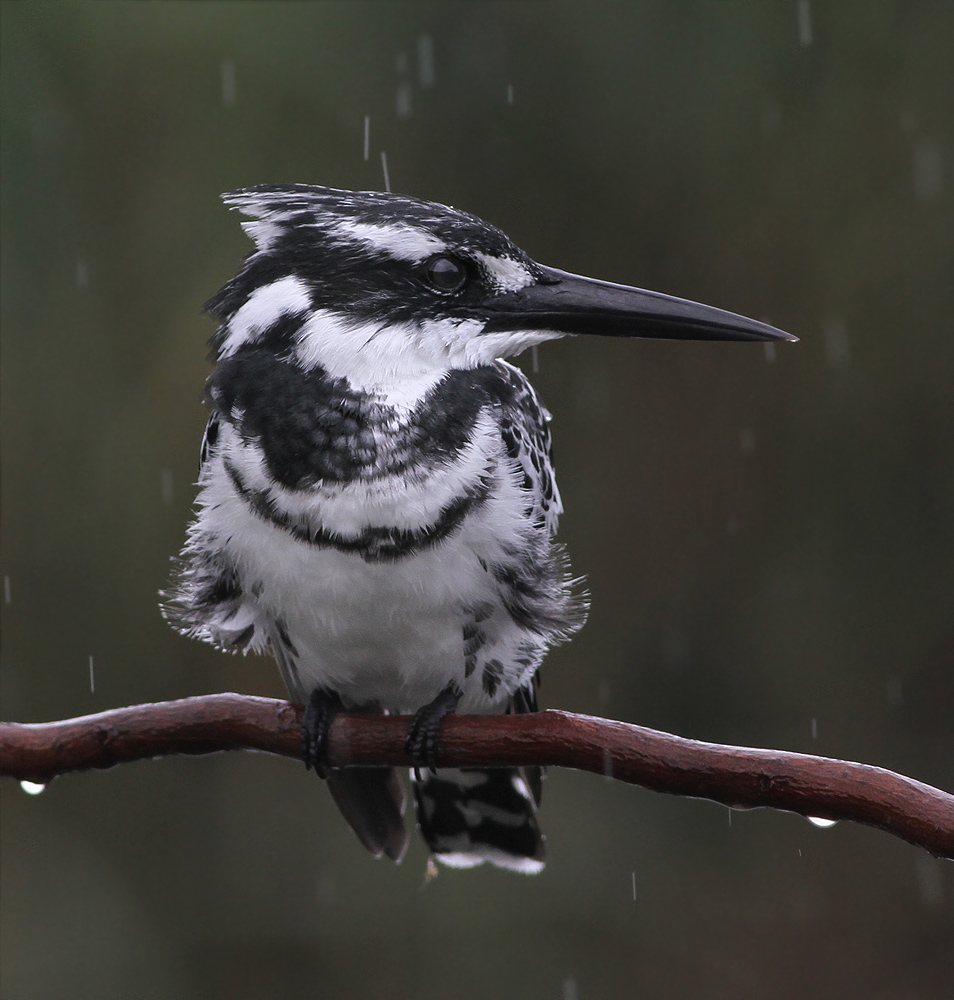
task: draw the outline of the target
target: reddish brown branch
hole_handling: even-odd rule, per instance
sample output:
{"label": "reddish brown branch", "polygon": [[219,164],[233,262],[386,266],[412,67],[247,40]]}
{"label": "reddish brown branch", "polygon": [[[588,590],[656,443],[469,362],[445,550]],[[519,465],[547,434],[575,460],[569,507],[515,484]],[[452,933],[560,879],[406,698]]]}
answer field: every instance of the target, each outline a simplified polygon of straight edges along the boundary
{"label": "reddish brown branch", "polygon": [[[714,800],[733,807],[771,807],[829,819],[855,821],[880,828],[943,857],[954,858],[954,795],[878,767],[800,754],[702,743],[624,723],[552,710],[531,715],[493,716],[449,715],[442,725],[440,763],[444,766],[556,765],[601,773],[654,790]],[[130,707],[65,721],[31,725],[0,723],[0,775],[40,782],[71,771],[110,767],[127,761],[173,754],[201,754],[247,748],[298,758],[301,708],[281,701],[227,694]],[[409,718],[377,715],[340,715],[332,726],[328,752],[331,765],[408,765],[403,747]]]}

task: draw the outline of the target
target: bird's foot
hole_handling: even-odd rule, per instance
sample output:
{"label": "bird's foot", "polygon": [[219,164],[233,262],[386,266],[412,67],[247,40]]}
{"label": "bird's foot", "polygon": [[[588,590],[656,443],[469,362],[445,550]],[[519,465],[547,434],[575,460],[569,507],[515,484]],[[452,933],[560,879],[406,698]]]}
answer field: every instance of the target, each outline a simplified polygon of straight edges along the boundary
{"label": "bird's foot", "polygon": [[406,753],[418,768],[428,768],[432,771],[436,771],[439,732],[441,723],[445,716],[455,710],[462,695],[460,688],[454,682],[446,688],[431,702],[419,709],[409,727],[405,748]]}
{"label": "bird's foot", "polygon": [[333,719],[343,707],[339,695],[325,689],[319,688],[312,692],[306,707],[301,732],[302,756],[307,770],[313,767],[320,778],[327,777],[327,739]]}

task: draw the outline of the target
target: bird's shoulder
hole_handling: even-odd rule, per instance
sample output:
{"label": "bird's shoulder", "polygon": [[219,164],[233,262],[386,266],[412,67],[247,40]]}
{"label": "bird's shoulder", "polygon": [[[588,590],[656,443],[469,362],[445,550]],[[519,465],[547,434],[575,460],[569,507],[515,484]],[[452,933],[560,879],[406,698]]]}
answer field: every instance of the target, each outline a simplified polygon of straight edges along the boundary
{"label": "bird's shoulder", "polygon": [[507,453],[523,479],[522,485],[532,498],[532,516],[542,521],[551,534],[555,532],[562,506],[555,478],[550,427],[551,416],[522,370],[500,359],[492,365],[474,371],[483,380],[489,400],[495,410],[500,434]]}

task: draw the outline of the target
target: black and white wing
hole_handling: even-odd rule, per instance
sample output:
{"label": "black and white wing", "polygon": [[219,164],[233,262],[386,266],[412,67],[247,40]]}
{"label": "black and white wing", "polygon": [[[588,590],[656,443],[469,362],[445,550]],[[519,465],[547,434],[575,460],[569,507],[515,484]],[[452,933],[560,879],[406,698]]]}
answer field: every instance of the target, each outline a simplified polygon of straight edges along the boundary
{"label": "black and white wing", "polygon": [[496,366],[509,391],[501,404],[500,429],[509,457],[518,464],[523,473],[524,487],[532,498],[531,517],[542,522],[551,536],[556,533],[559,517],[563,510],[558,488],[556,484],[549,424],[551,416],[520,369],[503,361],[498,361]]}
{"label": "black and white wing", "polygon": [[501,588],[505,605],[513,620],[551,645],[567,638],[585,623],[588,595],[579,591],[580,580],[573,580],[565,548],[553,539],[563,507],[555,481],[549,425],[550,416],[521,370],[499,360],[492,368],[495,381],[497,419],[503,443],[526,492],[526,510],[531,527],[525,539],[526,548],[514,552],[506,564],[494,568],[494,574]]}
{"label": "black and white wing", "polygon": [[[162,593],[161,611],[165,617],[180,633],[209,642],[223,650],[233,652],[261,652],[276,641],[275,624],[266,619],[248,585],[226,554],[223,542],[211,526],[207,508],[200,503],[196,518],[189,529],[186,544],[180,557],[175,560],[175,570],[170,588]],[[223,415],[214,413],[207,424],[200,452],[200,485],[208,483],[217,456]]]}

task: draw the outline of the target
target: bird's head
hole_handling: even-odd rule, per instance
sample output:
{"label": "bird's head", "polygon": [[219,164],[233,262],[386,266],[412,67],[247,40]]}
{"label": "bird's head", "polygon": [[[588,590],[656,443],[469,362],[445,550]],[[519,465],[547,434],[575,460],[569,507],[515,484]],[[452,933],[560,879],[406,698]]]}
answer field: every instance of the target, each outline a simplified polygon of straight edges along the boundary
{"label": "bird's head", "polygon": [[242,226],[257,244],[240,273],[209,302],[207,309],[223,323],[211,342],[214,359],[224,359],[247,347],[263,346],[306,368],[317,366],[366,387],[428,376],[447,369],[477,367],[553,338],[583,333],[675,339],[776,340],[797,339],[766,325],[731,313],[657,293],[577,276],[538,264],[496,227],[457,209],[401,195],[294,185],[252,187],[224,195],[226,203],[251,218]]}

